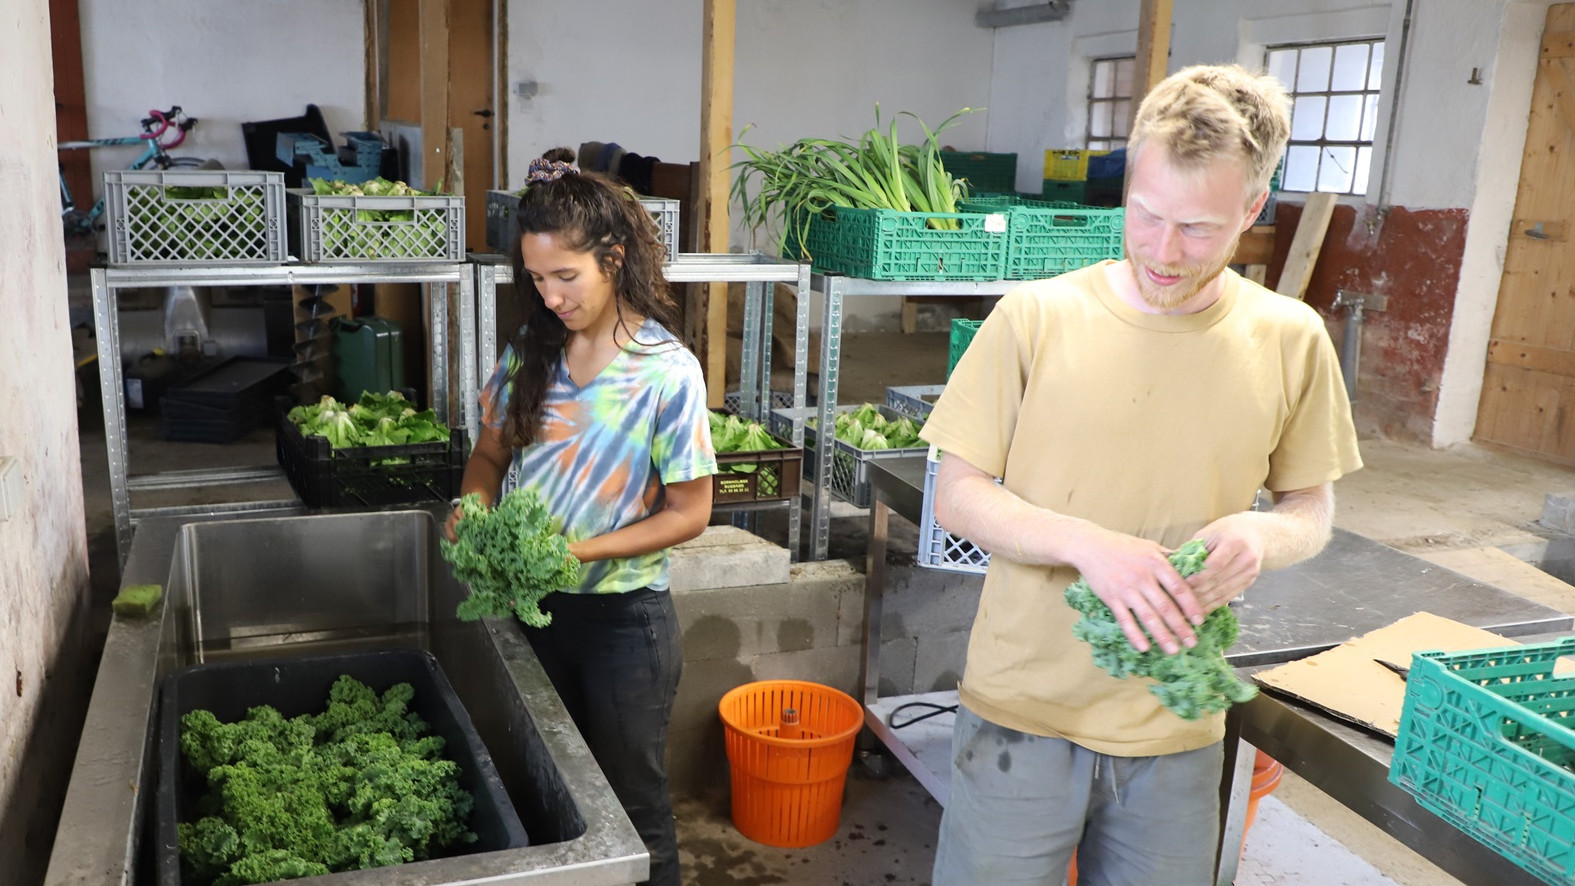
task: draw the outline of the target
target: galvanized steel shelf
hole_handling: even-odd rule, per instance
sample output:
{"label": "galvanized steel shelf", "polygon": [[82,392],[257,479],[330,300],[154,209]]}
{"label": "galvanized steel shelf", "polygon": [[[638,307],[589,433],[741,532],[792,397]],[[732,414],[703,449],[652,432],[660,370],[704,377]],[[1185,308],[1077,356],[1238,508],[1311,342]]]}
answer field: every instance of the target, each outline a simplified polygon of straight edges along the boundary
{"label": "galvanized steel shelf", "polygon": [[[732,254],[680,253],[676,260],[663,264],[664,276],[669,283],[742,282],[746,284],[741,366],[740,413],[764,421],[770,406],[770,371],[773,311],[771,282],[790,283],[800,295],[809,293],[811,275],[807,263],[774,258],[758,253]],[[475,338],[480,342],[474,364],[473,389],[478,391],[497,361],[500,351],[496,321],[496,286],[514,283],[513,269],[505,256],[498,254],[473,254],[477,308]],[[809,298],[800,297],[797,304],[792,398],[794,407],[802,407],[806,401],[808,352]],[[788,512],[788,546],[791,558],[798,560],[802,517],[799,502],[792,498],[777,502],[752,502],[745,506],[722,504],[715,509],[748,512],[785,507]],[[803,446],[803,426],[798,425],[791,438],[795,446]]]}
{"label": "galvanized steel shelf", "polygon": [[[818,427],[831,427],[838,400],[844,298],[865,296],[896,297],[910,296],[959,297],[1002,296],[1024,281],[877,281],[832,274],[813,273],[810,279],[811,288],[823,293],[822,351],[819,366],[820,385],[816,418]],[[810,560],[826,559],[829,544],[831,498],[825,472],[820,472],[812,489]],[[802,439],[802,428],[796,428],[797,439]],[[804,303],[801,299],[800,308],[802,314]]]}
{"label": "galvanized steel shelf", "polygon": [[[169,472],[129,477],[123,369],[121,363],[117,291],[122,289],[164,286],[280,286],[393,282],[421,283],[428,310],[432,407],[441,421],[449,421],[449,285],[457,286],[460,366],[476,364],[474,276],[467,262],[379,262],[338,264],[295,263],[278,265],[218,264],[186,267],[116,266],[89,270],[93,307],[110,484],[119,562],[124,563],[136,523],[143,517],[216,513],[281,512],[300,505],[294,500],[244,502],[158,509],[133,509],[130,499],[131,490],[245,483],[283,477],[278,466],[254,466],[214,470]],[[473,429],[479,421],[474,375],[462,371],[458,381],[465,425]]]}

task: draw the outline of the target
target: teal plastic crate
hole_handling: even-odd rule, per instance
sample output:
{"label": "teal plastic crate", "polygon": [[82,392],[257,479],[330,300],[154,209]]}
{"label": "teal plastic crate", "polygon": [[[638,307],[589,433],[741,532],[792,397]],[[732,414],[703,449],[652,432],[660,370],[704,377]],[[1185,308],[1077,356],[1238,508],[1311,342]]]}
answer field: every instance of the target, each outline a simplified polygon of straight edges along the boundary
{"label": "teal plastic crate", "polygon": [[976,334],[983,321],[977,321],[964,318],[957,318],[952,320],[949,343],[949,351],[946,375],[948,379],[956,365]]}
{"label": "teal plastic crate", "polygon": [[[1005,268],[1007,220],[1003,213],[923,213],[836,207],[810,217],[801,244],[798,238],[799,224],[789,223],[786,253],[792,258],[809,257],[814,271],[874,280],[903,281],[947,280],[986,281],[1002,279]],[[930,228],[931,220],[957,220],[956,229]]]}
{"label": "teal plastic crate", "polygon": [[1457,653],[1427,652],[1413,657],[1389,780],[1414,795],[1422,805],[1526,870],[1550,883],[1575,883],[1575,703],[1575,675],[1554,672],[1559,658],[1575,655],[1574,637],[1553,642]]}
{"label": "teal plastic crate", "polygon": [[972,212],[1005,212],[1009,219],[1004,279],[1017,280],[1042,279],[1081,268],[1108,258],[1123,258],[1123,209],[1089,207],[1058,201],[1043,201],[1005,196],[963,201],[961,209]]}
{"label": "teal plastic crate", "polygon": [[966,179],[972,191],[986,191],[1009,192],[1014,190],[1018,155],[1013,153],[964,152],[958,151],[941,151],[940,156],[942,165],[952,177]]}

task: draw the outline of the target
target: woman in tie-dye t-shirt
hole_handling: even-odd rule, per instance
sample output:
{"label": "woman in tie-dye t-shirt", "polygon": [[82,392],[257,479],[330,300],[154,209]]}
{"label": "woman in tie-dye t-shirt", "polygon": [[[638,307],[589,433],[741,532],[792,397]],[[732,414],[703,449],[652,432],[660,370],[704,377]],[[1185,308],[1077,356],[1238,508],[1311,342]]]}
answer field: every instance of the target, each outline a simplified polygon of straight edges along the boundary
{"label": "woman in tie-dye t-shirt", "polygon": [[705,389],[698,361],[672,334],[676,310],[661,271],[665,254],[646,211],[619,183],[572,167],[565,148],[533,161],[516,219],[514,278],[527,315],[482,393],[483,428],[465,471],[461,492],[479,494],[488,504],[517,487],[536,491],[561,523],[572,553],[584,564],[579,585],[546,596],[540,607],[553,618],[548,628],[522,628],[651,854],[651,884],[679,884],[679,863],[663,758],[666,734],[682,661],[681,641],[669,591],[668,547],[699,535],[710,520],[715,457],[709,435]]}

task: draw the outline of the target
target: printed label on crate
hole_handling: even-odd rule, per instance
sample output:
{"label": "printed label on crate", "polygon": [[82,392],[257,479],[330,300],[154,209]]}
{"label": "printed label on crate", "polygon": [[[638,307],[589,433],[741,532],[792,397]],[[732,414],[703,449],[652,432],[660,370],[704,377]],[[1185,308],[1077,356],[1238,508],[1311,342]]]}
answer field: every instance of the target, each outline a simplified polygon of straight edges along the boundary
{"label": "printed label on crate", "polygon": [[1004,214],[992,213],[985,216],[984,227],[985,231],[991,233],[1004,233],[1007,229],[1007,219]]}
{"label": "printed label on crate", "polygon": [[718,474],[715,481],[715,489],[718,494],[725,495],[752,495],[754,479],[753,475],[725,474]]}

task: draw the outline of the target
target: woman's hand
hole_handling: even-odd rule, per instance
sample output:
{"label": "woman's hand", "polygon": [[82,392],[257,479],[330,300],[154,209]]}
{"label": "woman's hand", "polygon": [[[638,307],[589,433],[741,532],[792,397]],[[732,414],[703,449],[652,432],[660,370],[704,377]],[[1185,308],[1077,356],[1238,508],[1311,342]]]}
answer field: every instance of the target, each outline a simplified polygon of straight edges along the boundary
{"label": "woman's hand", "polygon": [[461,510],[457,500],[456,499],[452,510],[445,521],[443,529],[444,537],[451,543],[455,543],[458,541],[456,532],[456,528],[458,523],[462,517]]}

